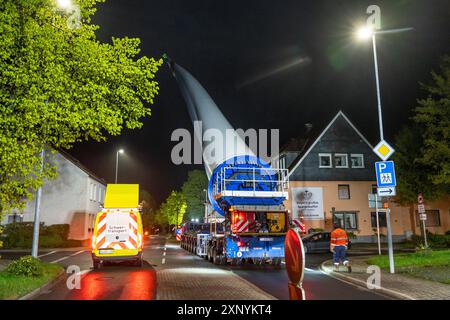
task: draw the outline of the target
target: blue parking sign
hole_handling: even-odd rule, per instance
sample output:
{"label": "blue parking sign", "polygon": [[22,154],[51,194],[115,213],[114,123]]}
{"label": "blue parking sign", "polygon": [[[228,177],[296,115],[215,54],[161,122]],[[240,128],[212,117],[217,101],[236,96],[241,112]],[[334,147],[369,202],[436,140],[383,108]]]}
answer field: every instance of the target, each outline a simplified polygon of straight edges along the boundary
{"label": "blue parking sign", "polygon": [[393,161],[385,161],[381,162],[377,162],[375,163],[377,182],[377,186],[380,187],[395,187],[396,185],[395,167]]}

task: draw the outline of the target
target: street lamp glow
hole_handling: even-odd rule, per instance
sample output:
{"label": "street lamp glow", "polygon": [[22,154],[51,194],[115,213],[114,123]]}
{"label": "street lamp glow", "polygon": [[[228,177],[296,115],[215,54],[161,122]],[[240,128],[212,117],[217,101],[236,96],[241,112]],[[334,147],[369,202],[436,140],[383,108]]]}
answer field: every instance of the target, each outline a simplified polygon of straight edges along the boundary
{"label": "street lamp glow", "polygon": [[70,0],[56,0],[58,7],[62,9],[66,10],[72,7],[72,1]]}
{"label": "street lamp glow", "polygon": [[119,149],[116,153],[116,163],[115,178],[115,182],[117,185],[118,175],[118,168],[119,154],[123,154],[124,152],[124,150],[123,149]]}
{"label": "street lamp glow", "polygon": [[374,30],[372,28],[368,27],[363,27],[359,29],[356,34],[358,39],[362,40],[366,40],[371,38],[374,34]]}

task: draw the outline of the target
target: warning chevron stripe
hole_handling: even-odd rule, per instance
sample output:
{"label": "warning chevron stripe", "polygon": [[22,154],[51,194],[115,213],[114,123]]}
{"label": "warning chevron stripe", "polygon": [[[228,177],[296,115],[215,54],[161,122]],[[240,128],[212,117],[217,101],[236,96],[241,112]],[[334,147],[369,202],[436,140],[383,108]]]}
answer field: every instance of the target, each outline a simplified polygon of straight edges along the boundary
{"label": "warning chevron stripe", "polygon": [[[129,237],[127,241],[123,242],[106,242],[106,238],[107,216],[108,211],[101,214],[97,225],[97,237],[95,247],[97,249],[106,249],[104,248],[113,249],[137,249],[140,245],[139,235],[138,228],[138,218],[136,214],[132,211],[129,212]],[[125,214],[123,213],[113,213],[116,214]]]}

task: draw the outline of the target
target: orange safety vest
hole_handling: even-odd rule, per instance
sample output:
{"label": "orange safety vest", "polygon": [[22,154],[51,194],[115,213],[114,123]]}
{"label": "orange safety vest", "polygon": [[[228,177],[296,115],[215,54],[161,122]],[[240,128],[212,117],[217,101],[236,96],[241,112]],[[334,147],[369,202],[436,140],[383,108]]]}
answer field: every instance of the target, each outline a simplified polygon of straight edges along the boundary
{"label": "orange safety vest", "polygon": [[331,232],[331,245],[334,246],[347,246],[348,244],[348,237],[346,231],[340,228],[338,228]]}

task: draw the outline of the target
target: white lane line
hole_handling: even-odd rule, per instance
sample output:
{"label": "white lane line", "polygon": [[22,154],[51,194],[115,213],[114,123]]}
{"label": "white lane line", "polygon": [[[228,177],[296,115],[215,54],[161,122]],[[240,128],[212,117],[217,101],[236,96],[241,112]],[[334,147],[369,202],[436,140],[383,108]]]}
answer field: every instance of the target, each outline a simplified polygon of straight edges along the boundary
{"label": "white lane line", "polygon": [[162,260],[162,264],[165,264],[166,260],[164,257]]}
{"label": "white lane line", "polygon": [[163,256],[166,256],[166,252],[163,252]]}
{"label": "white lane line", "polygon": [[[312,272],[316,272],[319,270],[310,269],[312,268],[305,268],[307,267],[303,268],[307,271]],[[285,265],[286,264],[285,261],[280,262]]]}
{"label": "white lane line", "polygon": [[38,258],[41,258],[52,254],[58,252],[56,250],[54,251],[52,251],[38,256]]}
{"label": "white lane line", "polygon": [[59,259],[55,260],[49,263],[57,263],[61,261],[65,260],[69,258],[79,254],[85,252],[85,250],[80,250],[82,251],[79,251],[75,253],[68,256],[63,257]]}

